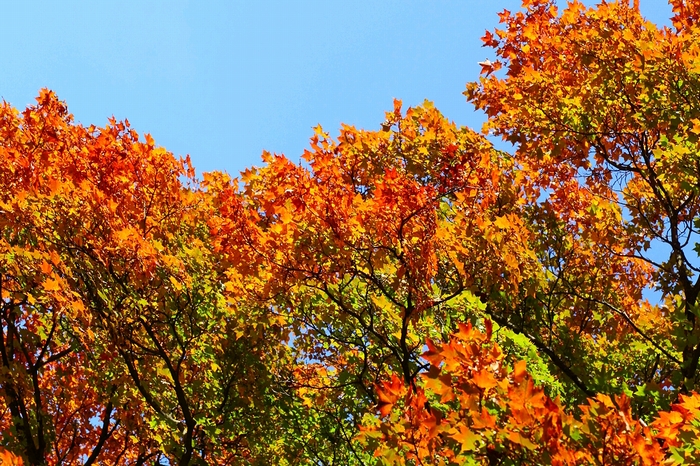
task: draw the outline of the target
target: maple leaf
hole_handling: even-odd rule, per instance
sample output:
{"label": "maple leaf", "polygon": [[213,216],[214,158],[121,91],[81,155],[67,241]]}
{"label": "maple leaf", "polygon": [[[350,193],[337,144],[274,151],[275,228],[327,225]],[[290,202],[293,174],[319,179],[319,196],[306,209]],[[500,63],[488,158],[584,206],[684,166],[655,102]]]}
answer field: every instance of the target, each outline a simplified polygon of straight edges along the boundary
{"label": "maple leaf", "polygon": [[494,377],[490,370],[486,369],[482,369],[474,374],[472,379],[476,386],[483,390],[487,391],[494,387],[498,384],[497,380]]}
{"label": "maple leaf", "polygon": [[460,452],[477,450],[479,442],[480,436],[472,431],[467,427],[463,425],[459,425],[455,430],[457,430],[451,436],[454,440],[460,444]]}
{"label": "maple leaf", "polygon": [[381,415],[386,416],[390,413],[394,405],[402,393],[403,383],[396,375],[393,375],[391,381],[383,382],[381,388],[378,388],[377,392],[379,399],[378,407]]}

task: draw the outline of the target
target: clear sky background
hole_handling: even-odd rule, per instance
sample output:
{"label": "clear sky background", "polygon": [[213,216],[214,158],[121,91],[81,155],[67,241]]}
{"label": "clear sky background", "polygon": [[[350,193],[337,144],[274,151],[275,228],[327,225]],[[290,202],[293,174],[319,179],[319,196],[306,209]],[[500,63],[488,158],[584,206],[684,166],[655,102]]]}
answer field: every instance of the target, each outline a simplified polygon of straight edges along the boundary
{"label": "clear sky background", "polygon": [[[1,1],[0,6],[0,96],[21,110],[33,101],[42,86],[54,90],[79,122],[104,126],[108,117],[127,118],[139,133],[151,133],[158,144],[178,155],[190,154],[197,171],[225,170],[232,174],[259,163],[262,149],[284,154],[297,161],[318,123],[335,135],[341,122],[369,129],[378,128],[395,97],[403,100],[406,107],[430,99],[449,119],[479,129],[484,118],[467,104],[462,94],[466,82],[477,79],[480,68],[476,63],[492,55],[479,41],[485,30],[497,27],[499,10],[518,10],[519,0],[365,0],[343,1],[201,0],[39,1]],[[640,0],[643,13],[657,24],[669,24],[670,8],[664,0]]]}

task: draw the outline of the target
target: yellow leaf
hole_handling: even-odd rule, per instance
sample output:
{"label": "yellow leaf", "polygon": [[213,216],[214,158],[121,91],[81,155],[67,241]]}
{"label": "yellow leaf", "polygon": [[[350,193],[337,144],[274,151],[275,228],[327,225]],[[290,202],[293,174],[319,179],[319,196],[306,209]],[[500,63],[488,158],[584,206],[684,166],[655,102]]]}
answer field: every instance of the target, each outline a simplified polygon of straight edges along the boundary
{"label": "yellow leaf", "polygon": [[171,276],[168,276],[169,280],[175,289],[176,290],[180,290],[182,289],[182,285],[181,284],[175,277]]}
{"label": "yellow leaf", "polygon": [[292,221],[292,217],[290,213],[287,209],[282,209],[280,213],[280,220],[284,223],[289,223]]}
{"label": "yellow leaf", "polygon": [[277,223],[275,223],[270,226],[270,231],[276,234],[280,234],[283,230],[283,226]]}
{"label": "yellow leaf", "polygon": [[44,290],[47,291],[57,291],[61,289],[60,283],[56,280],[52,279],[47,279],[49,280],[44,281],[43,286]]}
{"label": "yellow leaf", "polygon": [[506,216],[500,216],[495,220],[493,224],[499,228],[500,228],[504,229],[509,228],[510,224]]}
{"label": "yellow leaf", "polygon": [[692,130],[691,128],[690,132],[696,134],[700,134],[700,119],[692,119],[691,122],[693,125]]}
{"label": "yellow leaf", "polygon": [[132,232],[129,228],[125,228],[125,229],[119,231],[115,233],[115,236],[121,241],[126,241],[132,236]]}

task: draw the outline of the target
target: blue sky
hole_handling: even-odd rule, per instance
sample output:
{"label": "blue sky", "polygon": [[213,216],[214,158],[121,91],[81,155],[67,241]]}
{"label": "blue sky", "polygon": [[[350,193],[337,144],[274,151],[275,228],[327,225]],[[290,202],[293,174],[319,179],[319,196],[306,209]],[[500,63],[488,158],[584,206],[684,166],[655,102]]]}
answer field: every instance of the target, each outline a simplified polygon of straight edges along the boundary
{"label": "blue sky", "polygon": [[[189,1],[91,1],[53,1],[5,2],[0,7],[2,47],[0,51],[0,96],[20,109],[31,103],[41,87],[54,89],[80,123],[105,125],[108,117],[127,118],[139,133],[151,133],[158,144],[179,155],[190,154],[197,171],[225,170],[232,174],[259,163],[262,149],[284,154],[297,161],[318,123],[335,135],[341,122],[369,129],[377,128],[396,97],[413,106],[429,98],[446,116],[460,124],[479,128],[484,116],[474,112],[461,95],[466,82],[477,78],[480,68],[476,63],[490,55],[478,38],[498,24],[497,11],[519,8],[519,0],[487,0],[273,1],[269,0]],[[642,13],[657,23],[667,24],[671,8],[662,0],[641,0]]]}

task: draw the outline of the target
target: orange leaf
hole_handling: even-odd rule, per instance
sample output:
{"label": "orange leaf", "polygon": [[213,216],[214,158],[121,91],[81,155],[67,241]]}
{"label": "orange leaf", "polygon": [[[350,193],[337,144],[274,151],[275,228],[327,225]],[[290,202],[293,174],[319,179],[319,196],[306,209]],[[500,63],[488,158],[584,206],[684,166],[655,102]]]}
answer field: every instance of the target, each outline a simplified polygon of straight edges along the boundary
{"label": "orange leaf", "polygon": [[474,374],[472,379],[475,384],[480,388],[484,390],[488,390],[496,386],[498,383],[491,372],[486,369],[482,369]]}
{"label": "orange leaf", "polygon": [[521,382],[527,375],[526,365],[527,366],[526,361],[522,360],[515,363],[513,368],[512,377],[514,382],[517,383]]}
{"label": "orange leaf", "polygon": [[45,291],[57,291],[61,289],[61,285],[60,284],[57,280],[52,279],[48,279],[43,282],[43,287]]}

